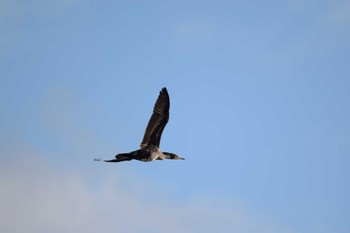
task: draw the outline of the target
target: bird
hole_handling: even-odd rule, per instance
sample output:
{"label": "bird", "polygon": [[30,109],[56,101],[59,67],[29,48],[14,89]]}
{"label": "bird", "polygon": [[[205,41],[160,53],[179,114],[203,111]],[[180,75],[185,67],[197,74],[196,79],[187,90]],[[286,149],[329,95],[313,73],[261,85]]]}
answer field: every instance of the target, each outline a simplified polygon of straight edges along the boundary
{"label": "bird", "polygon": [[[148,122],[142,141],[140,145],[140,149],[132,151],[128,153],[120,153],[116,155],[114,159],[108,160],[102,160],[105,162],[118,162],[134,160],[138,160],[144,162],[150,162],[156,160],[162,160],[166,159],[175,160],[185,160],[176,154],[168,152],[162,152],[160,149],[160,142],[163,131],[165,127],[169,120],[170,98],[166,87],[161,89],[161,90],[154,106],[152,114]],[[103,161],[100,159],[95,159],[95,161]]]}

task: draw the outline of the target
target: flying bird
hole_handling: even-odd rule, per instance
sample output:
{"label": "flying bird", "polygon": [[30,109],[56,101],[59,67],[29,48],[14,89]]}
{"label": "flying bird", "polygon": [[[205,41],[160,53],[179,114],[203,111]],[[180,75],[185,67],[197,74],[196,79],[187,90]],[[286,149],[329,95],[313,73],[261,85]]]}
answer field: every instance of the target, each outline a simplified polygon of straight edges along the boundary
{"label": "flying bird", "polygon": [[[172,159],[173,160],[185,160],[174,153],[166,152],[161,152],[160,147],[160,142],[163,131],[169,119],[170,98],[167,89],[164,87],[160,92],[157,100],[155,104],[153,109],[153,113],[149,121],[145,131],[144,136],[139,149],[128,153],[121,153],[116,155],[114,159],[108,160],[102,160],[108,162],[120,162],[124,161],[137,160],[145,162],[148,162],[156,160]],[[95,159],[95,161],[102,161],[99,159]]]}

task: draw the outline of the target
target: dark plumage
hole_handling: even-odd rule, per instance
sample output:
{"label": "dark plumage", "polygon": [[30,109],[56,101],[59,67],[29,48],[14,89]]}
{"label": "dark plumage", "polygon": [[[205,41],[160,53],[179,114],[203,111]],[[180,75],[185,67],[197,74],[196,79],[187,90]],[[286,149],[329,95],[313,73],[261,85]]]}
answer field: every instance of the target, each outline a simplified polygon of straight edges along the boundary
{"label": "dark plumage", "polygon": [[[161,152],[159,147],[162,133],[169,119],[170,98],[167,89],[164,87],[160,92],[160,93],[154,107],[152,116],[151,117],[146,128],[144,136],[139,149],[128,153],[121,153],[116,155],[115,159],[109,160],[103,160],[106,162],[114,162],[129,161],[134,159],[139,160],[145,162],[156,160],[171,159],[176,160],[185,159],[180,157],[175,154],[167,152]],[[100,161],[98,158],[96,161]]]}

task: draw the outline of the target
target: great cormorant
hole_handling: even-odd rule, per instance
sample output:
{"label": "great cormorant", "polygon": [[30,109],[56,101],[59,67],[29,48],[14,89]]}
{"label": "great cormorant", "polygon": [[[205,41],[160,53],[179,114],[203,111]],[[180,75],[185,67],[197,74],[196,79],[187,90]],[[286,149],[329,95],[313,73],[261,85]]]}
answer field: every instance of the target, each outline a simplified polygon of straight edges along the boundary
{"label": "great cormorant", "polygon": [[[154,106],[153,113],[150,119],[146,128],[144,136],[139,149],[128,153],[121,153],[116,155],[115,159],[107,160],[102,161],[109,162],[114,162],[129,161],[134,159],[139,160],[145,162],[156,160],[171,159],[176,160],[185,160],[174,153],[165,152],[161,152],[159,146],[162,133],[169,119],[170,98],[167,90],[165,87],[161,90],[156,102]],[[100,159],[95,159],[96,161],[100,161]]]}

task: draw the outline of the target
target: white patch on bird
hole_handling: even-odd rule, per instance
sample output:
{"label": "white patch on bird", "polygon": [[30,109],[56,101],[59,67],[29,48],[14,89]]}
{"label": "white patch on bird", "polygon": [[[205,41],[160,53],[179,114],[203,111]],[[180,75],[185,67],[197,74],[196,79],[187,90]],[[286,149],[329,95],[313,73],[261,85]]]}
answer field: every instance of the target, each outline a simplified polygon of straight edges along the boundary
{"label": "white patch on bird", "polygon": [[151,153],[151,159],[152,161],[158,159],[158,158],[163,159],[162,154],[159,150],[157,150]]}

